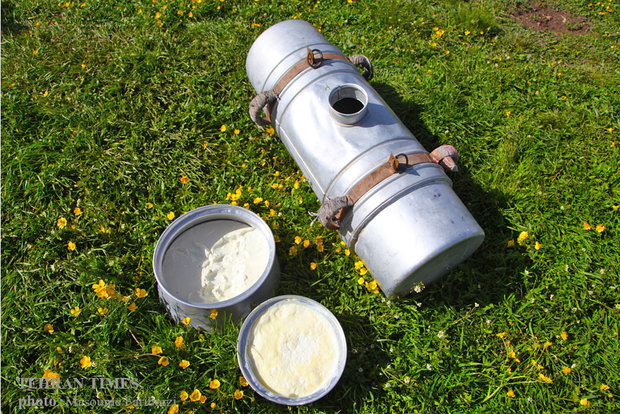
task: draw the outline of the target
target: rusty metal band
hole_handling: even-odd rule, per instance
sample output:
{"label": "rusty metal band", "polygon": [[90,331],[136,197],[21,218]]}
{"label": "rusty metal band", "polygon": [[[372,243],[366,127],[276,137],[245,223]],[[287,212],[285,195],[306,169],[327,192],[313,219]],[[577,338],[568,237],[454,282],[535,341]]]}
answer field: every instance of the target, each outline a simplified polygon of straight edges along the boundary
{"label": "rusty metal band", "polygon": [[[306,56],[289,69],[277,82],[272,90],[277,95],[279,95],[289,83],[303,71],[309,68],[315,69],[321,66],[324,61],[331,60],[340,60],[350,62],[348,58],[343,54],[331,52],[322,52],[316,48],[312,50],[308,48],[308,52]],[[275,103],[273,102],[266,106],[265,110],[268,120],[272,122],[271,114]]]}
{"label": "rusty metal band", "polygon": [[[388,161],[369,173],[356,184],[346,195],[346,196],[353,205],[365,194],[372,188],[379,183],[397,172],[401,172],[411,166],[424,163],[435,163],[429,153],[419,152],[408,154],[399,154],[395,156],[391,153]],[[400,162],[401,158],[404,162]]]}

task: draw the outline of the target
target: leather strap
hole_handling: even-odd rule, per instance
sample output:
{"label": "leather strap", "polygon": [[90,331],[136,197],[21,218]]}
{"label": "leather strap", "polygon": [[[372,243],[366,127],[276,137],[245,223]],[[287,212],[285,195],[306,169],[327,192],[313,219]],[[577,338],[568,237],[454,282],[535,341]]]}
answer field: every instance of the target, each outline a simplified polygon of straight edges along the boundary
{"label": "leather strap", "polygon": [[356,203],[363,195],[376,185],[395,173],[404,171],[410,166],[422,163],[434,163],[434,161],[428,153],[420,152],[409,154],[400,154],[395,156],[391,153],[388,161],[368,174],[360,181],[347,193],[347,197],[352,204]]}

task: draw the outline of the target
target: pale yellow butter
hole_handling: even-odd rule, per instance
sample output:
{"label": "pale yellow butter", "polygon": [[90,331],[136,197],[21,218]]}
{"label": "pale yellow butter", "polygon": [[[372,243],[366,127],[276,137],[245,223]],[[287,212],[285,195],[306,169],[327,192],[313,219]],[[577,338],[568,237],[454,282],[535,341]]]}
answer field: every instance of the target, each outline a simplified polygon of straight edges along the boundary
{"label": "pale yellow butter", "polygon": [[340,357],[337,334],[333,326],[325,316],[310,306],[294,300],[285,300],[272,306],[259,317],[253,326],[250,335],[249,354],[258,377],[267,388],[283,397],[306,397],[327,386],[336,373]]}
{"label": "pale yellow butter", "polygon": [[267,266],[269,258],[269,247],[266,239],[260,231],[252,227],[247,227],[230,232],[217,241],[210,249],[205,249],[205,259],[202,266],[201,278],[202,286],[201,296],[204,300],[211,303],[220,302],[235,297],[250,288],[260,277],[264,272]]}

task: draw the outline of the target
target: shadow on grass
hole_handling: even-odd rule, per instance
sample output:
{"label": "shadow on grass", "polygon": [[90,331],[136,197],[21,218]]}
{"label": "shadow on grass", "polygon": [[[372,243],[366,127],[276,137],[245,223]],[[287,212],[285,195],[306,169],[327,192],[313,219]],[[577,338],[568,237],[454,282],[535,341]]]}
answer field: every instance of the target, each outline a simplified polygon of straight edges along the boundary
{"label": "shadow on grass", "polygon": [[[434,283],[415,299],[433,307],[445,305],[470,308],[475,302],[482,306],[492,303],[497,303],[507,296],[512,295],[519,297],[523,296],[522,270],[531,265],[530,260],[517,249],[507,247],[507,243],[514,235],[500,211],[510,206],[510,200],[501,191],[487,191],[473,180],[468,169],[460,164],[458,173],[450,174],[455,192],[468,208],[485,232],[485,241],[473,255],[445,276]],[[414,102],[404,101],[392,86],[379,82],[372,85],[425,148],[429,151],[446,142],[440,142],[437,135],[433,134],[421,120],[422,106]],[[469,154],[461,154],[461,158],[467,158]],[[409,297],[401,300],[414,300]]]}
{"label": "shadow on grass", "polygon": [[15,7],[12,2],[7,0],[3,0],[1,4],[1,31],[3,35],[8,34],[18,34],[27,29],[29,27],[19,22],[15,19]]}

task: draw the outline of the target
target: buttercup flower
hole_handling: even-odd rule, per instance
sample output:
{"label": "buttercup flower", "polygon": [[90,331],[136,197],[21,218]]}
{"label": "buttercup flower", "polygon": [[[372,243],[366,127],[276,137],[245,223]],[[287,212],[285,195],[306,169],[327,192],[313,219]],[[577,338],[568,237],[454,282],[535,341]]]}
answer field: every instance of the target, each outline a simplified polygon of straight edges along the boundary
{"label": "buttercup flower", "polygon": [[527,231],[522,231],[519,235],[517,239],[517,241],[519,244],[523,244],[523,243],[529,236],[529,232]]}
{"label": "buttercup flower", "polygon": [[311,270],[315,270],[317,268],[317,264],[315,262],[311,262],[310,264],[310,268]]}
{"label": "buttercup flower", "polygon": [[601,384],[600,389],[602,391],[606,391],[610,389],[610,387],[609,386],[605,384]]}
{"label": "buttercup flower", "polygon": [[44,326],[43,330],[51,334],[52,333],[54,332],[53,326],[51,324],[47,323]]}
{"label": "buttercup flower", "polygon": [[180,397],[181,401],[185,401],[187,400],[189,396],[187,392],[183,390],[182,392],[181,390]]}
{"label": "buttercup flower", "polygon": [[587,222],[584,222],[583,225],[583,229],[586,230],[590,230],[592,229],[591,225]]}
{"label": "buttercup flower", "polygon": [[221,132],[225,132],[227,129],[226,125],[221,125],[220,130]]}
{"label": "buttercup flower", "polygon": [[135,302],[132,302],[131,304],[127,306],[127,309],[132,312],[136,310],[137,308],[137,306]]}
{"label": "buttercup flower", "polygon": [[78,207],[77,206],[74,210],[74,214],[77,216],[81,215],[82,213],[83,215],[83,211]]}
{"label": "buttercup flower", "polygon": [[135,291],[136,297],[141,298],[147,297],[148,295],[147,291],[144,289],[138,288],[137,287]]}
{"label": "buttercup flower", "polygon": [[67,246],[68,250],[73,251],[76,249],[76,245],[73,241],[69,241],[67,244]]}
{"label": "buttercup flower", "polygon": [[515,394],[512,388],[510,388],[507,393],[507,396],[513,398],[515,397]]}
{"label": "buttercup flower", "polygon": [[599,233],[603,233],[601,232],[605,231],[606,227],[602,224],[598,224],[596,227],[596,231]]}
{"label": "buttercup flower", "polygon": [[102,316],[103,316],[108,313],[108,308],[103,308],[99,307],[98,309],[98,313]]}
{"label": "buttercup flower", "polygon": [[233,395],[236,401],[237,400],[242,399],[244,395],[243,392],[243,391],[236,389]]}
{"label": "buttercup flower", "polygon": [[50,380],[51,379],[57,380],[60,379],[60,375],[50,370],[45,370],[43,375],[42,378]]}
{"label": "buttercup flower", "polygon": [[551,384],[553,383],[552,379],[546,376],[542,373],[539,373],[539,374],[538,378],[542,381],[546,383]]}
{"label": "buttercup flower", "polygon": [[169,220],[173,220],[175,217],[175,213],[171,211],[166,215],[166,218]]}
{"label": "buttercup flower", "polygon": [[168,414],[177,414],[179,410],[179,406],[176,404],[170,407],[167,413]]}
{"label": "buttercup flower", "polygon": [[[239,382],[241,386],[246,387],[249,385],[246,379],[242,376],[239,377]],[[601,388],[602,390],[602,387]]]}
{"label": "buttercup flower", "polygon": [[153,346],[152,349],[152,354],[157,355],[161,354],[162,352],[162,348],[159,346]]}
{"label": "buttercup flower", "polygon": [[580,405],[585,406],[589,406],[590,404],[587,398],[584,398],[580,400]]}
{"label": "buttercup flower", "polygon": [[183,349],[185,346],[184,340],[182,336],[178,336],[175,340],[175,345],[178,350]]}
{"label": "buttercup flower", "polygon": [[567,340],[568,336],[567,332],[565,331],[563,331],[560,336],[562,336],[560,337],[564,340]]}
{"label": "buttercup flower", "polygon": [[200,391],[196,389],[194,389],[194,390],[190,396],[190,401],[191,401],[195,402],[200,400],[202,395]]}
{"label": "buttercup flower", "polygon": [[188,326],[190,322],[190,317],[185,317],[182,321],[185,326]]}
{"label": "buttercup flower", "polygon": [[158,365],[167,366],[169,365],[169,361],[168,357],[165,356],[161,356],[158,361]]}
{"label": "buttercup flower", "polygon": [[214,379],[210,381],[209,386],[210,389],[218,389],[220,386],[221,385],[219,380],[215,379]]}
{"label": "buttercup flower", "polygon": [[179,365],[182,369],[186,369],[190,364],[190,362],[186,360],[181,360],[181,363],[180,361]]}
{"label": "buttercup flower", "polygon": [[566,366],[562,368],[562,372],[566,375],[570,374],[572,370],[571,369],[571,368]]}
{"label": "buttercup flower", "polygon": [[210,318],[214,320],[217,318],[218,314],[218,313],[217,309],[211,309],[209,317]]}
{"label": "buttercup flower", "polygon": [[79,316],[79,315],[81,312],[80,307],[76,305],[75,307],[70,310],[71,315],[75,317]]}
{"label": "buttercup flower", "polygon": [[85,369],[91,367],[92,365],[91,358],[87,356],[83,356],[80,361],[81,368]]}
{"label": "buttercup flower", "polygon": [[57,221],[57,225],[60,229],[64,228],[67,224],[67,220],[63,217],[60,217]]}
{"label": "buttercup flower", "polygon": [[181,183],[185,184],[190,182],[190,178],[185,175],[181,176],[180,179]]}

